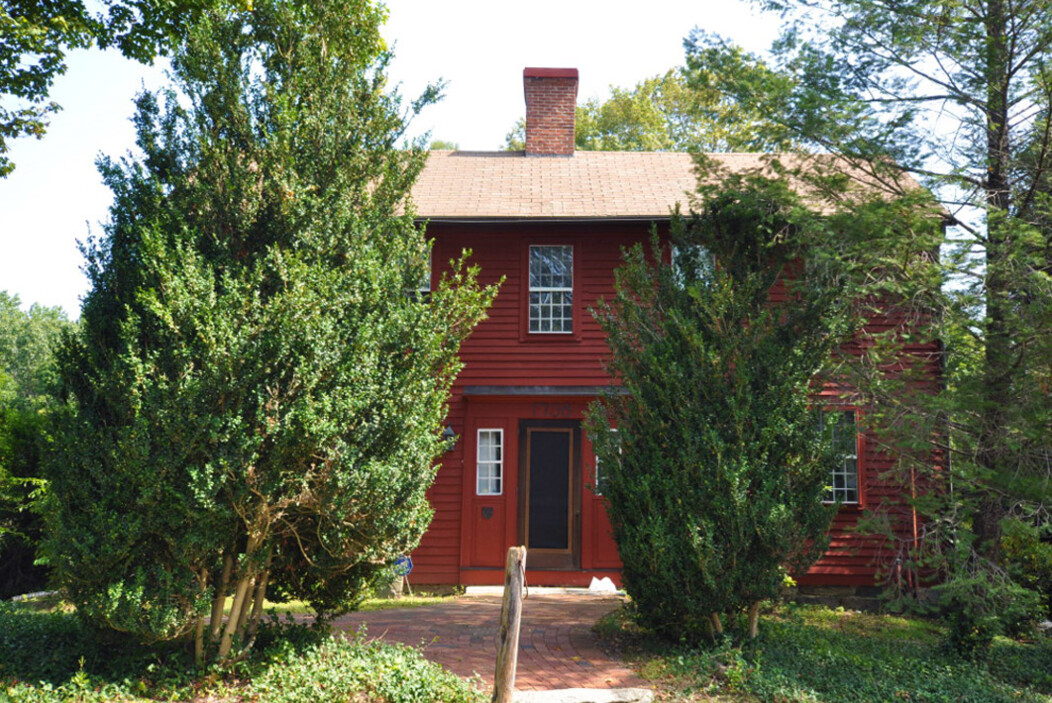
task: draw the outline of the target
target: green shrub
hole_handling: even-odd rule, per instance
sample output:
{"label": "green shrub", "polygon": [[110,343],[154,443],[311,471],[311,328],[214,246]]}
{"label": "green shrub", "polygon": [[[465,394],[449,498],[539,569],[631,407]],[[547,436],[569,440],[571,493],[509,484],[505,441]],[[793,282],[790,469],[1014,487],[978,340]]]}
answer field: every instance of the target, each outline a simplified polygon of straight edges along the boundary
{"label": "green shrub", "polygon": [[273,619],[260,626],[258,654],[223,668],[196,669],[186,649],[166,646],[145,647],[126,637],[92,629],[73,613],[41,611],[0,602],[0,701],[16,703],[102,702],[150,699],[173,700],[254,700],[278,703],[325,700],[374,701],[381,703],[480,703],[485,697],[476,686],[425,660],[419,652],[406,646],[364,641],[364,636],[333,637],[326,627]]}
{"label": "green shrub", "polygon": [[481,690],[437,665],[427,661],[415,650],[404,645],[365,641],[360,634],[347,639],[341,636],[331,637],[300,650],[290,645],[277,645],[266,652],[270,660],[244,693],[272,703],[312,703],[321,700],[365,700],[387,703],[481,703],[485,697]]}
{"label": "green shrub", "polygon": [[1016,686],[1030,688],[1047,693],[1052,693],[1052,637],[1047,635],[1033,642],[1023,642],[1000,638],[996,640],[990,651],[986,664],[988,672],[997,679]]}
{"label": "green shrub", "polygon": [[742,647],[729,646],[726,641],[718,645],[694,648],[672,645],[642,632],[626,612],[603,622],[602,637],[615,639],[622,649],[642,648],[647,654],[647,663],[640,669],[662,689],[662,700],[715,700],[827,703],[846,701],[873,703],[900,701],[932,703],[1007,703],[1011,701],[1047,703],[1052,692],[1052,638],[1038,643],[1020,643],[997,637],[990,649],[987,666],[978,666],[944,650],[945,630],[937,621],[867,614],[809,606],[787,606],[766,617],[760,638]]}
{"label": "green shrub", "polygon": [[622,563],[624,585],[647,626],[672,641],[699,642],[721,628],[720,615],[748,609],[754,617],[760,601],[778,596],[786,565],[801,574],[822,554],[835,505],[824,504],[833,473],[845,460],[830,446],[810,397],[815,381],[850,322],[838,289],[817,270],[785,301],[772,300],[771,290],[823,233],[824,221],[809,216],[781,183],[748,182],[711,199],[688,226],[674,227],[675,264],[653,264],[668,259],[668,252],[631,249],[616,274],[616,298],[594,311],[612,352],[609,368],[621,386],[591,406],[586,425],[603,470],[603,491]]}
{"label": "green shrub", "polygon": [[1007,519],[1002,524],[1002,556],[1010,575],[1020,584],[1039,593],[1044,616],[1052,615],[1052,523],[1047,523],[1039,527],[1017,519]]}
{"label": "green shrub", "polygon": [[[403,203],[427,155],[400,142],[405,117],[433,100],[435,87],[405,109],[383,82],[388,59],[380,29],[386,10],[371,0],[257,1],[247,6],[213,2],[172,53],[172,90],[140,95],[134,121],[142,157],[100,160],[100,171],[115,195],[103,236],[84,246],[88,282],[78,334],[66,337],[58,352],[63,411],[48,460],[47,549],[56,580],[86,618],[149,641],[177,639],[199,631],[198,661],[232,658],[258,625],[259,608],[240,607],[271,595],[308,601],[317,611],[342,612],[354,607],[384,562],[416,548],[434,513],[426,497],[447,442],[441,436],[451,386],[461,364],[457,351],[497,291],[477,285],[477,268],[447,267],[424,306],[407,296],[426,271],[430,245]],[[219,617],[234,593],[225,628]]]}
{"label": "green shrub", "polygon": [[1025,629],[1039,609],[1038,597],[1036,593],[1017,584],[1005,575],[992,568],[960,568],[943,583],[931,589],[939,598],[939,612],[947,624],[946,644],[951,651],[970,660],[984,659],[995,636],[1002,634],[1017,634]]}

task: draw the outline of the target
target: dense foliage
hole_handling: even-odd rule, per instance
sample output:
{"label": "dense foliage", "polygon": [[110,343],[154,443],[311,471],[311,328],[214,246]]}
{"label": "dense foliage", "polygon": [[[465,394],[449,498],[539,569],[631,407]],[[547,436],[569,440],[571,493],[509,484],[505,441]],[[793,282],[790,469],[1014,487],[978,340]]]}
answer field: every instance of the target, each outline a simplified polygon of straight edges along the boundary
{"label": "dense foliage", "polygon": [[[755,637],[758,602],[778,594],[785,565],[801,573],[821,554],[834,506],[823,504],[834,467],[841,461],[820,431],[819,412],[811,406],[816,374],[828,366],[832,353],[849,329],[849,310],[840,297],[836,280],[817,264],[802,276],[797,266],[826,231],[824,222],[801,207],[783,183],[748,179],[734,183],[703,201],[699,213],[673,233],[674,253],[655,249],[650,260],[639,246],[628,252],[616,279],[616,297],[595,311],[613,354],[608,367],[620,386],[589,411],[588,429],[604,471],[602,487],[622,562],[624,584],[645,626],[673,640],[696,642],[722,627],[719,614],[750,610],[749,635]],[[774,287],[788,285],[785,297],[772,295]]]}
{"label": "dense foliage", "polygon": [[1033,519],[1008,519],[1003,524],[1002,548],[1007,572],[1020,584],[1038,593],[1046,616],[1052,617],[1052,523],[1046,522],[1037,527]]}
{"label": "dense foliage", "polygon": [[53,402],[48,393],[54,384],[56,371],[52,354],[61,336],[71,325],[61,309],[33,305],[27,310],[22,309],[19,298],[0,290],[0,599],[44,588],[46,571],[39,563],[38,544],[41,538],[41,518],[34,508],[41,486],[41,453],[46,443]]}
{"label": "dense foliage", "polygon": [[[100,164],[115,198],[105,236],[86,247],[91,288],[82,309],[82,332],[60,350],[63,398],[68,408],[50,465],[49,550],[57,578],[84,618],[150,641],[193,635],[198,658],[227,656],[251,643],[265,597],[296,597],[329,614],[353,608],[386,562],[415,548],[432,515],[424,494],[433,479],[449,388],[459,367],[458,345],[483,315],[492,293],[475,285],[475,271],[457,265],[424,302],[409,294],[428,273],[428,244],[414,222],[406,195],[426,156],[421,147],[402,145],[403,105],[384,85],[387,56],[379,30],[384,12],[366,0],[323,0],[296,4],[259,2],[251,12],[208,12],[172,60],[179,94],[141,96],[135,120],[143,159]],[[416,110],[434,97],[431,91],[411,106]]]}
{"label": "dense foliage", "polygon": [[[902,463],[903,475],[930,467],[933,449],[947,458],[955,490],[926,496],[917,506],[926,515],[924,544],[904,544],[900,556],[920,572],[965,580],[943,593],[975,593],[974,605],[1004,603],[1016,592],[1009,576],[1019,569],[1002,555],[1002,526],[1010,516],[1024,517],[1036,529],[1046,529],[1052,489],[1048,468],[1052,450],[1052,345],[1048,331],[1052,326],[1052,192],[1048,176],[1052,162],[1052,82],[1047,53],[1052,40],[1052,9],[1047,1],[951,0],[946,2],[862,0],[771,0],[765,4],[785,17],[785,33],[773,48],[769,81],[730,78],[724,86],[737,99],[749,102],[789,132],[798,143],[841,155],[896,196],[909,189],[895,174],[901,168],[919,176],[939,198],[950,218],[942,246],[941,287],[919,286],[915,274],[899,278],[899,296],[929,308],[932,328],[915,332],[944,340],[946,383],[941,392],[910,395],[881,375],[865,376],[887,360],[874,355],[856,383],[877,399],[886,440],[906,449],[899,455],[922,460]],[[727,45],[699,35],[688,46],[688,65],[720,54]],[[899,331],[894,329],[873,347],[895,355]],[[974,624],[996,618],[1000,608],[976,607]],[[956,619],[961,613],[951,598],[946,611]]]}
{"label": "dense foliage", "polygon": [[755,646],[740,648],[724,646],[699,649],[670,645],[639,628],[627,612],[616,613],[599,624],[598,632],[633,657],[658,691],[659,699],[690,701],[754,701],[883,703],[898,700],[921,701],[928,703],[1007,703],[1011,701],[1044,702],[1052,695],[1052,637],[1023,643],[1001,638],[994,643],[986,666],[978,666],[944,650],[944,631],[936,622],[823,607],[789,605],[765,612],[763,633]]}
{"label": "dense foliage", "polygon": [[96,633],[73,613],[41,611],[0,602],[0,700],[27,703],[168,700],[264,700],[270,703],[328,700],[366,700],[387,703],[480,703],[484,694],[472,684],[424,659],[420,652],[396,643],[368,642],[361,636],[332,634],[325,629],[271,619],[260,626],[260,650],[222,675],[196,669],[183,647],[164,646],[145,648],[128,636]]}

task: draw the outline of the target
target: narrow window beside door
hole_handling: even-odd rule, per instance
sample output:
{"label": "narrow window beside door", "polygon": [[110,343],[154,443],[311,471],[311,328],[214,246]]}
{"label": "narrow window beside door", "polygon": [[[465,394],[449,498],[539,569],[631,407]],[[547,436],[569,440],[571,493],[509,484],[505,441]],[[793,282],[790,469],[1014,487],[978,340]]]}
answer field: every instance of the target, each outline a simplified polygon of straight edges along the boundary
{"label": "narrow window beside door", "polygon": [[[606,471],[603,470],[600,456],[596,453],[595,458],[595,471],[593,491],[596,495],[602,495],[606,477]],[[616,439],[618,454],[621,455],[620,441],[617,429],[611,428],[609,431],[612,437]]]}
{"label": "narrow window beside door", "polygon": [[477,444],[477,495],[502,495],[502,459],[503,429],[479,429]]}

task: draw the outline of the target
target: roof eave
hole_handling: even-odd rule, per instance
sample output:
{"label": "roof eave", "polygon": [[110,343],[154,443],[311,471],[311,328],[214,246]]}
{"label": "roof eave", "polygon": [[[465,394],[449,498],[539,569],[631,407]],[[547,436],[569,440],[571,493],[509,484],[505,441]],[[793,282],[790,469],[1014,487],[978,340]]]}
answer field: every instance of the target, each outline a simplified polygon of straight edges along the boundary
{"label": "roof eave", "polygon": [[418,216],[414,218],[415,222],[420,223],[424,222],[458,224],[507,223],[511,224],[528,223],[598,223],[621,222],[667,222],[672,220],[672,214],[663,215],[631,215],[609,216],[583,216],[579,217],[561,216],[432,216]]}

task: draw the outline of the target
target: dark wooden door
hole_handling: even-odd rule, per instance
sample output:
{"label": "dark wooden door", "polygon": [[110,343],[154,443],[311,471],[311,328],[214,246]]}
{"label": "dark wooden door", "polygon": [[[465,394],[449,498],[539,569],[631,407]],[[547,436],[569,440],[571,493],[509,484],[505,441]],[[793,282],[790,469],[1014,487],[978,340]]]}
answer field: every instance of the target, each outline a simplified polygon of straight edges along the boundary
{"label": "dark wooden door", "polygon": [[580,424],[575,421],[523,421],[520,430],[520,537],[528,549],[527,566],[534,568],[575,568],[579,567],[580,463]]}

